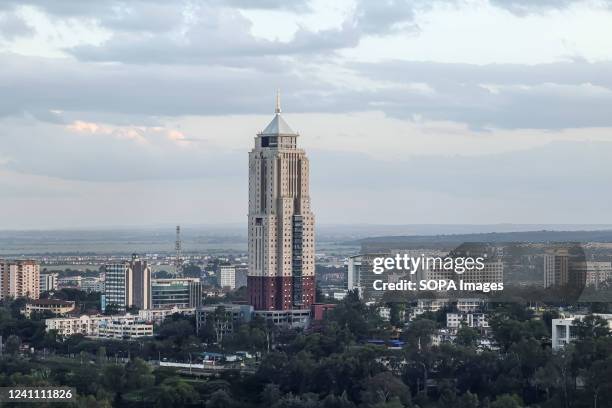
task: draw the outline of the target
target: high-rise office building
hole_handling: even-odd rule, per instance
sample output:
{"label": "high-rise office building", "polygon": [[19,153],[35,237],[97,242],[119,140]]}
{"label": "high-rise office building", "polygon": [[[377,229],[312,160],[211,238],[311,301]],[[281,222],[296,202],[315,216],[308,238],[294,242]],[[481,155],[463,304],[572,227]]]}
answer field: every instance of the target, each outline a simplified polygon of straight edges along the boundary
{"label": "high-rise office building", "polygon": [[113,304],[118,306],[119,310],[124,310],[132,306],[138,307],[140,309],[147,309],[151,308],[151,270],[146,261],[141,259],[133,253],[131,261],[105,265],[104,300],[104,307]]}
{"label": "high-rise office building", "polygon": [[124,311],[133,304],[132,289],[133,282],[132,273],[129,262],[122,262],[105,265],[105,288],[103,302],[103,309],[111,305],[115,305],[120,311]]}
{"label": "high-rise office building", "polygon": [[40,291],[40,270],[39,265],[36,261],[30,260],[18,260],[10,261],[0,260],[0,300],[11,298],[27,297],[31,299],[38,299]]}
{"label": "high-rise office building", "polygon": [[266,128],[255,137],[255,146],[249,154],[249,202],[248,225],[248,249],[249,257],[248,290],[251,304],[257,310],[296,310],[309,308],[314,300],[314,217],[310,207],[309,184],[309,162],[304,150],[297,148],[298,133],[294,132],[281,116],[280,98],[277,94],[275,116]]}
{"label": "high-rise office building", "polygon": [[141,309],[151,309],[151,268],[147,264],[146,260],[140,259],[137,254],[133,254],[130,266],[132,270],[133,280],[133,305]]}

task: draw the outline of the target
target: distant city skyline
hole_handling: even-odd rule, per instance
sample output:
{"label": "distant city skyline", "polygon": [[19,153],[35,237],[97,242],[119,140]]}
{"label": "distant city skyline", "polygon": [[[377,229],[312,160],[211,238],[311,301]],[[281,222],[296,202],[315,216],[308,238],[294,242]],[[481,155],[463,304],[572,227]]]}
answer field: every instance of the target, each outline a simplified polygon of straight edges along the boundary
{"label": "distant city skyline", "polygon": [[344,0],[332,2],[317,0],[247,2],[181,1],[169,3],[146,0],[132,2],[101,0],[93,7],[70,1],[9,0],[0,5],[0,173],[0,229],[47,229],[131,225],[245,223],[248,174],[245,169],[252,138],[268,120],[276,89],[281,88],[286,118],[299,133],[312,165],[311,182],[312,207],[319,224],[611,224],[612,174],[608,169],[612,150],[612,10],[610,1],[582,0],[547,2],[485,0],[391,1]]}

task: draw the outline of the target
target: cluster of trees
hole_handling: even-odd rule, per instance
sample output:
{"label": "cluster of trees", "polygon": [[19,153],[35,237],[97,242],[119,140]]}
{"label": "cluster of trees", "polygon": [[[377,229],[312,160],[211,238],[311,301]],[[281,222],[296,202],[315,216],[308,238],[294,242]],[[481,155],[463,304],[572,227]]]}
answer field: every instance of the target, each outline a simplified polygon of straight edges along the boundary
{"label": "cluster of trees", "polygon": [[[205,406],[205,402],[214,392],[206,392],[207,382],[187,380],[178,376],[173,370],[156,369],[140,358],[131,359],[127,364],[117,364],[104,360],[94,363],[88,361],[49,359],[41,360],[34,358],[27,361],[13,357],[0,359],[0,387],[20,386],[31,387],[64,386],[75,388],[79,397],[76,404],[69,406],[106,408],[115,407],[188,407]],[[56,402],[52,406],[59,406]]]}
{"label": "cluster of trees", "polygon": [[[261,407],[286,408],[522,408],[557,408],[606,407],[612,399],[612,340],[607,322],[593,315],[575,323],[575,342],[556,353],[550,348],[550,320],[555,317],[554,311],[536,319],[531,311],[519,304],[493,304],[489,319],[496,350],[478,348],[479,332],[466,326],[461,328],[454,343],[432,344],[432,335],[443,323],[443,312],[426,314],[404,327],[401,317],[405,305],[391,304],[391,322],[382,321],[375,307],[365,305],[354,292],[334,308],[317,331],[304,332],[280,329],[260,320],[233,327],[233,333],[220,336],[213,323],[196,334],[194,317],[172,316],[159,327],[155,339],[128,342],[88,340],[77,336],[62,340],[45,333],[40,322],[25,320],[19,316],[17,301],[0,308],[0,332],[6,340],[5,357],[0,363],[0,385],[59,384],[77,387],[81,406],[157,406],[223,408]],[[244,350],[260,352],[263,357],[253,372],[226,371],[209,379],[195,379],[165,368],[156,368],[145,361],[166,357],[184,361],[203,350],[203,343],[221,350]],[[34,356],[24,363],[17,354],[19,340],[52,348],[60,354],[82,355],[80,359],[62,360],[57,357],[40,361]],[[402,349],[395,349],[367,344],[369,339],[390,339],[399,336],[406,343]],[[218,320],[223,320],[223,310],[218,310]]]}
{"label": "cluster of trees", "polygon": [[77,276],[90,277],[95,277],[99,276],[100,270],[93,270],[88,268],[84,270],[80,270],[68,268],[62,269],[54,269],[52,265],[51,267],[46,267],[42,269],[41,273],[57,273],[59,277]]}

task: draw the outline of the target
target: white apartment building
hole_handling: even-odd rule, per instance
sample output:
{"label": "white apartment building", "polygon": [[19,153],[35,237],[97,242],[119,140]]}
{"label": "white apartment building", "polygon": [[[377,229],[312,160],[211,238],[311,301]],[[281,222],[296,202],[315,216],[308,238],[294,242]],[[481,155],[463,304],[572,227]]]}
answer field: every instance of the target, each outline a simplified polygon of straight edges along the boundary
{"label": "white apartment building", "polygon": [[103,293],[105,289],[105,285],[103,280],[99,277],[84,277],[81,282],[81,290],[89,292],[98,292]]}
{"label": "white apartment building", "polygon": [[84,315],[77,317],[67,317],[46,319],[45,322],[47,332],[54,330],[62,337],[66,337],[78,334],[86,336],[97,336],[99,321],[105,318],[110,318],[107,316],[101,316],[97,315],[95,316]]}
{"label": "white apartment building", "polygon": [[[577,319],[581,320],[585,318],[585,315],[570,315],[568,316],[552,320],[552,347],[554,351],[562,348],[577,338],[576,327],[573,322]],[[612,314],[594,314],[604,319],[608,322],[608,326],[612,329]]]}
{"label": "white apartment building", "polygon": [[76,288],[80,288],[81,286],[82,280],[82,276],[76,275],[74,276],[67,276],[58,278],[58,287]]}
{"label": "white apartment building", "polygon": [[138,315],[141,319],[148,322],[152,322],[156,324],[162,323],[167,317],[175,314],[188,315],[195,315],[196,307],[185,308],[175,307],[163,309],[153,309],[139,310]]}
{"label": "white apartment building", "polygon": [[471,313],[482,310],[485,305],[485,299],[479,298],[462,298],[457,300],[457,310],[464,313]]}
{"label": "white apartment building", "polygon": [[456,332],[462,325],[472,328],[485,329],[489,328],[489,324],[486,315],[483,313],[446,313],[446,327],[451,330]]}
{"label": "white apartment building", "polygon": [[101,320],[99,323],[98,332],[97,336],[101,338],[124,339],[128,339],[145,337],[149,337],[153,335],[153,324],[143,320],[138,316],[128,315],[122,316],[112,316],[112,318],[108,320]]}
{"label": "white apartment building", "polygon": [[57,290],[58,286],[58,273],[40,273],[39,278],[39,292],[41,293],[47,291],[53,291]]}
{"label": "white apartment building", "polygon": [[122,339],[149,336],[153,335],[153,324],[144,320],[138,315],[127,314],[120,316],[109,316],[93,315],[95,316],[84,315],[77,317],[70,317],[46,319],[45,322],[47,332],[54,330],[61,336],[66,337],[79,334],[90,337],[117,338]]}
{"label": "white apartment building", "polygon": [[436,312],[455,303],[457,311],[464,314],[469,313],[473,313],[482,311],[486,303],[484,299],[480,298],[466,298],[452,299],[444,298],[426,299],[422,298],[417,300],[416,306],[412,311],[410,319],[427,312]]}
{"label": "white apartment building", "polygon": [[391,315],[391,309],[390,307],[386,307],[382,306],[377,309],[378,313],[382,320],[387,321],[387,322],[390,321]]}
{"label": "white apartment building", "polygon": [[236,287],[236,270],[234,266],[230,265],[220,265],[218,273],[218,280],[219,284],[222,288],[226,288],[235,289]]}
{"label": "white apartment building", "polygon": [[427,312],[436,312],[445,307],[451,304],[450,303],[449,299],[418,299],[416,307],[412,311],[410,318],[411,320],[417,316]]}

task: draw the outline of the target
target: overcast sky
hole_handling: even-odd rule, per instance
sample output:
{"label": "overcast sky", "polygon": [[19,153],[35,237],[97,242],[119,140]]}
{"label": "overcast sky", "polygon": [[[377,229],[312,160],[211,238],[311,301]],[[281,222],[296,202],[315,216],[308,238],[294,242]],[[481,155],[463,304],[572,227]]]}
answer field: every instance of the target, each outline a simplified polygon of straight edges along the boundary
{"label": "overcast sky", "polygon": [[245,222],[247,210],[247,155],[256,133],[272,119],[275,89],[281,88],[284,117],[301,135],[299,141],[311,158],[311,195],[318,223],[399,224],[440,223],[612,223],[612,0],[370,0],[259,0],[208,0],[178,1],[156,0],[5,0],[0,3],[0,229],[63,228],[95,226]]}

